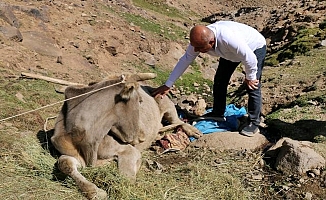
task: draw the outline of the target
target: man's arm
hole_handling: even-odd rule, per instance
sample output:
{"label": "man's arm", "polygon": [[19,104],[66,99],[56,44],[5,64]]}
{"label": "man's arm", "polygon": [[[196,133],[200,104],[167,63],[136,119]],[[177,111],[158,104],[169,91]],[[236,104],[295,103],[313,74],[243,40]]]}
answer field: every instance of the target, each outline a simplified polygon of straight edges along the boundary
{"label": "man's arm", "polygon": [[199,52],[195,52],[194,49],[194,47],[189,44],[185,53],[179,60],[178,62],[172,71],[168,79],[165,84],[157,88],[152,92],[152,96],[156,97],[158,96],[162,96],[166,95],[175,82],[185,71],[193,61],[199,54]]}
{"label": "man's arm", "polygon": [[189,44],[184,55],[180,58],[178,62],[174,68],[165,84],[166,86],[171,87],[172,87],[174,83],[185,71],[189,66],[195,59],[199,54],[199,52],[195,52],[194,49],[194,47]]}

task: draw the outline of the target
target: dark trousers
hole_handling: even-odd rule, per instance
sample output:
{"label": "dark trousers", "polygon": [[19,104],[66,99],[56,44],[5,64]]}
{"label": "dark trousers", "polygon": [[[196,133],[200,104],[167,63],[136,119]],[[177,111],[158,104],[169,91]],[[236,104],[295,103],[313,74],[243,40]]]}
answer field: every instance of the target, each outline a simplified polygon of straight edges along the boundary
{"label": "dark trousers", "polygon": [[[220,59],[219,63],[214,79],[213,95],[214,95],[213,113],[218,116],[223,116],[225,111],[226,105],[226,101],[227,89],[231,76],[240,62],[234,62],[221,58]],[[249,98],[248,103],[248,108],[249,121],[258,126],[260,122],[260,114],[262,105],[261,90],[261,81],[260,81],[257,89],[251,90],[246,86]],[[257,80],[261,80],[262,71],[266,54],[266,46],[261,48],[254,51],[258,61],[258,68],[256,77]]]}

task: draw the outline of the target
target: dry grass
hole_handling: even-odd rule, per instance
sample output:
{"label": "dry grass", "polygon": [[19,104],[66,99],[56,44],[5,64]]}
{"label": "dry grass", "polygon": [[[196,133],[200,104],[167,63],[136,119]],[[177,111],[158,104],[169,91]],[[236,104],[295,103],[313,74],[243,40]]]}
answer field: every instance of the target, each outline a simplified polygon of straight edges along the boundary
{"label": "dry grass", "polygon": [[79,199],[82,197],[77,188],[75,190],[65,187],[53,177],[53,170],[56,159],[52,157],[49,153],[42,148],[34,133],[20,131],[11,127],[5,127],[1,129],[0,136],[1,149],[0,160],[0,195],[2,199]]}
{"label": "dry grass", "polygon": [[[255,164],[255,159],[252,155],[246,159],[240,158],[236,159],[232,153],[228,154],[204,149],[189,149],[188,151],[159,156],[151,151],[145,152],[142,167],[138,175],[138,180],[136,184],[132,184],[121,176],[119,174],[114,163],[110,165],[98,168],[86,168],[82,170],[83,174],[101,188],[107,191],[111,199],[251,199],[257,194],[250,192],[246,189],[242,179],[244,174],[248,173],[248,169],[252,168]],[[56,159],[52,156],[48,150],[44,149],[36,137],[34,133],[30,132],[24,135],[16,129],[13,131],[11,127],[6,127],[1,131],[0,140],[2,145],[0,160],[0,196],[5,199],[81,199],[82,197],[71,178],[63,176],[55,167]],[[151,159],[162,164],[165,169],[157,173],[149,169],[146,164],[146,159]],[[181,159],[184,162],[176,162]],[[175,162],[171,164],[171,160]]]}

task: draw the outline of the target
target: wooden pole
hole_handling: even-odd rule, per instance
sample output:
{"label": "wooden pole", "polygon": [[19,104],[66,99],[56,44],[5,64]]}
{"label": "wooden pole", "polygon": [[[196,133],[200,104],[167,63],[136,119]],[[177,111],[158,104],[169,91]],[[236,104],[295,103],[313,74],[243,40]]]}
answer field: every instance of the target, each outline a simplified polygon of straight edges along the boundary
{"label": "wooden pole", "polygon": [[84,84],[75,83],[63,80],[53,78],[40,75],[36,74],[26,73],[22,72],[21,75],[22,77],[27,78],[31,78],[45,80],[49,82],[56,83],[63,85],[82,85]]}

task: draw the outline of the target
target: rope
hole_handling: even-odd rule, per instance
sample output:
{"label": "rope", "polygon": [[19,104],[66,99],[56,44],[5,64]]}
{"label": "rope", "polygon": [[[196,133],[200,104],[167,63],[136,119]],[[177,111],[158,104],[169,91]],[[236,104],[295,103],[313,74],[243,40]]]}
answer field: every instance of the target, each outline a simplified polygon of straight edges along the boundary
{"label": "rope", "polygon": [[53,106],[57,104],[61,103],[74,99],[93,93],[97,92],[104,89],[117,85],[122,83],[125,82],[125,77],[123,74],[121,77],[122,80],[120,82],[107,86],[85,93],[60,101],[50,104],[44,106],[36,109],[24,112],[13,116],[2,119],[0,121],[1,122],[14,118],[20,116],[33,112],[49,107]]}

